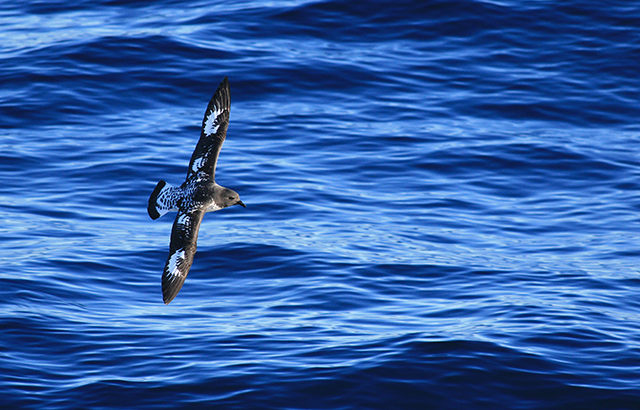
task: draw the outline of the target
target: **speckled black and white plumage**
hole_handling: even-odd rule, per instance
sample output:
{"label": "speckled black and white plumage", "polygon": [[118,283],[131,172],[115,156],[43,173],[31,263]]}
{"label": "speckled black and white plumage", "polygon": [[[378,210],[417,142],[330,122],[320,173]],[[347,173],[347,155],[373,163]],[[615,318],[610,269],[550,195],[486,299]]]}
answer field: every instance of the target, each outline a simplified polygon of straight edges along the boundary
{"label": "speckled black and white plumage", "polygon": [[218,157],[225,138],[229,122],[230,100],[229,80],[225,77],[210,101],[204,116],[200,138],[191,158],[185,183],[178,187],[169,186],[163,179],[159,182],[149,198],[148,211],[151,218],[155,220],[166,213],[172,211],[178,212],[172,228],[169,254],[162,277],[163,299],[166,305],[173,300],[182,287],[193,261],[196,250],[198,232],[204,213],[218,210],[234,205],[245,206],[236,192],[215,183],[215,171]]}

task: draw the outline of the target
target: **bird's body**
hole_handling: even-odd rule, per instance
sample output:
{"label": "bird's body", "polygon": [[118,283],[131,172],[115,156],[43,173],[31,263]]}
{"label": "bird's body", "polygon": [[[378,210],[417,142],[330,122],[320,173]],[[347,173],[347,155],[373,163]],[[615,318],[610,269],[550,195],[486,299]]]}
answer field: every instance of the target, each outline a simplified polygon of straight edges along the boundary
{"label": "bird's body", "polygon": [[219,210],[234,205],[245,206],[235,191],[218,185],[215,181],[215,172],[218,156],[225,138],[229,120],[230,98],[229,81],[225,77],[208,105],[203,121],[201,135],[190,161],[189,168],[185,182],[180,187],[174,187],[161,180],[150,196],[148,206],[148,213],[153,220],[171,211],[178,211],[172,230],[169,255],[163,272],[162,281],[163,299],[166,305],[173,300],[181,288],[190,269],[196,249],[198,232],[204,213]]}

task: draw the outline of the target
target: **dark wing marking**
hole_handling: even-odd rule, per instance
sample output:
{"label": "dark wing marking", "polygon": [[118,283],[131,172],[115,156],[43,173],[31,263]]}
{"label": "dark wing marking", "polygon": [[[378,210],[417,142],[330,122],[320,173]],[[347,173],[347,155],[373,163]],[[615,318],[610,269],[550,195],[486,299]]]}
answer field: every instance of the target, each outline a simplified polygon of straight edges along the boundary
{"label": "dark wing marking", "polygon": [[190,160],[187,180],[196,173],[203,172],[215,179],[215,170],[220,150],[225,139],[229,121],[230,103],[230,91],[228,78],[226,76],[219,86],[209,103],[203,119],[201,134],[200,138]]}
{"label": "dark wing marking", "polygon": [[179,211],[174,222],[171,235],[170,252],[164,270],[162,277],[162,283],[163,299],[165,304],[170,303],[175,297],[181,289],[192,264],[197,245],[197,238],[199,229],[204,213],[201,209],[190,213]]}

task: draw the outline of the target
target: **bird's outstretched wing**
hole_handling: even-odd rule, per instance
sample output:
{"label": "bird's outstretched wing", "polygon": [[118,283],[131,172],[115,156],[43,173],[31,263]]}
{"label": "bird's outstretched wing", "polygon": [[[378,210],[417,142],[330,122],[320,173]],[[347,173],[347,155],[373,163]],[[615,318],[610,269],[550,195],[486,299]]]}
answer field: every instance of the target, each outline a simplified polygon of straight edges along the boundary
{"label": "bird's outstretched wing", "polygon": [[179,211],[173,225],[171,236],[170,251],[164,270],[162,277],[162,285],[163,299],[165,304],[170,303],[175,297],[181,289],[192,264],[197,245],[197,238],[200,225],[204,214],[203,209],[189,213]]}
{"label": "bird's outstretched wing", "polygon": [[230,105],[230,90],[228,78],[226,76],[219,86],[209,103],[203,119],[201,134],[200,138],[193,153],[190,161],[187,179],[200,172],[204,172],[215,180],[215,170],[219,154],[226,136],[229,121]]}

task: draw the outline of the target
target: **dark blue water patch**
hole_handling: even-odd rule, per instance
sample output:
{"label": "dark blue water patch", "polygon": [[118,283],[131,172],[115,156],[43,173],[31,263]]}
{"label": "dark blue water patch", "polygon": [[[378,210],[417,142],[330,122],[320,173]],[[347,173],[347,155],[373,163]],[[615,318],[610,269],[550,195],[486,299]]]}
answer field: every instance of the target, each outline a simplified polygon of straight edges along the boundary
{"label": "dark blue water patch", "polygon": [[[215,405],[231,408],[336,408],[344,407],[387,408],[386,401],[390,399],[403,408],[423,408],[425,402],[443,408],[512,408],[533,409],[542,406],[553,408],[611,406],[615,408],[630,409],[638,403],[638,396],[630,390],[593,389],[587,386],[573,385],[574,376],[563,365],[535,355],[525,354],[487,342],[449,341],[429,341],[416,334],[405,337],[364,344],[353,344],[350,349],[326,348],[303,354],[297,359],[314,361],[330,355],[345,357],[344,364],[308,366],[306,375],[297,375],[296,365],[287,364],[287,358],[294,359],[296,355],[269,360],[263,364],[231,363],[219,371],[196,381],[188,376],[198,365],[183,367],[168,366],[166,372],[178,378],[172,387],[164,387],[145,372],[128,380],[107,377],[80,385],[58,380],[60,395],[42,390],[38,396],[45,399],[52,396],[53,408],[63,408],[70,405],[99,406],[107,402],[116,407],[125,403],[119,398],[128,395],[127,404],[139,408],[168,407],[178,401],[190,408],[203,408]],[[220,340],[219,344],[227,351],[257,349],[265,340],[248,335],[244,337]],[[99,366],[103,359],[87,357],[86,366]],[[153,359],[149,353],[137,355],[137,360]],[[387,345],[395,345],[394,354],[385,354]],[[145,342],[143,338],[134,339],[132,345]],[[33,375],[41,378],[47,374],[46,370]],[[167,403],[166,397],[172,397],[175,402]],[[118,366],[111,366],[113,372],[118,373]]]}
{"label": "dark blue water patch", "polygon": [[[486,21],[479,16],[492,15],[501,8],[488,3],[476,2],[436,2],[426,3],[404,2],[381,2],[367,3],[353,2],[345,6],[339,2],[331,1],[327,2],[305,4],[276,16],[282,22],[283,32],[291,31],[296,34],[303,33],[311,36],[326,38],[333,40],[361,38],[365,42],[406,39],[432,40],[439,28],[447,27],[456,36],[465,37],[470,36],[486,27]],[[465,7],[465,14],[458,13],[459,7]]]}
{"label": "dark blue water patch", "polygon": [[[475,174],[479,183],[502,176],[507,179],[516,178],[522,178],[529,182],[523,185],[539,191],[547,181],[554,185],[569,189],[579,186],[603,184],[608,185],[630,169],[583,153],[569,151],[565,146],[554,146],[546,141],[545,143],[511,144],[498,146],[490,144],[473,147],[450,149],[446,151],[437,151],[426,154],[421,160],[442,167],[442,162],[446,164],[447,169],[439,171],[446,175],[455,176]],[[431,168],[425,165],[426,170]],[[441,160],[446,157],[446,161]]]}
{"label": "dark blue water patch", "polygon": [[[151,69],[155,78],[171,78],[171,83],[179,82],[186,67],[175,67],[175,61],[184,61],[179,43],[166,49],[168,39],[143,38],[137,39],[112,38],[61,46],[54,46],[50,49],[39,50],[33,55],[25,55],[22,61],[18,61],[26,67],[19,76],[5,76],[5,80],[13,90],[30,89],[30,95],[47,95],[46,99],[15,99],[15,95],[8,97],[7,106],[11,108],[10,117],[31,118],[39,126],[60,123],[60,118],[66,118],[74,123],[84,123],[91,116],[117,113],[125,106],[132,110],[153,107],[176,97],[173,91],[164,93],[154,85],[147,84]],[[187,90],[198,85],[185,83],[182,87]],[[151,91],[151,86],[156,97],[152,101],[147,98]],[[137,62],[135,66],[130,65],[132,60]],[[164,47],[161,52],[157,47]]]}

